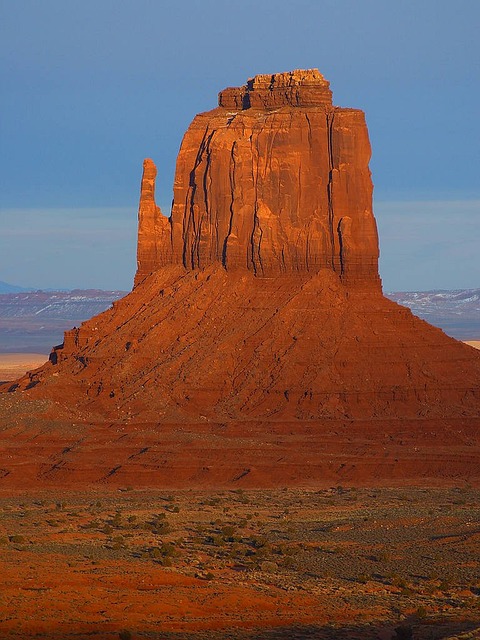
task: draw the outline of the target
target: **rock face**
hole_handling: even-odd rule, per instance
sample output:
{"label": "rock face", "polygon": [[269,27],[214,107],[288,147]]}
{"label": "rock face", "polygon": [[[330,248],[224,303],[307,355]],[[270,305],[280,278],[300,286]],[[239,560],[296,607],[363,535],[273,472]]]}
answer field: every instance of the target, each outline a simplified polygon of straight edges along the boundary
{"label": "rock face", "polygon": [[[171,217],[164,217],[154,201],[155,165],[145,160],[139,211],[138,269],[133,291],[109,310],[65,334],[64,344],[54,349],[49,363],[3,390],[22,391],[30,403],[51,399],[75,410],[88,427],[82,437],[63,432],[56,455],[50,451],[34,473],[53,481],[80,476],[87,479],[129,478],[144,483],[207,485],[248,477],[249,486],[334,482],[386,482],[404,478],[477,478],[480,467],[480,352],[453,340],[382,295],[377,265],[378,243],[371,202],[370,145],[362,111],[333,107],[328,83],[315,69],[252,78],[244,87],[222,90],[216,110],[196,116],[184,137],[178,157]],[[8,459],[15,460],[18,438],[8,447]],[[4,476],[14,483],[13,461]],[[24,449],[18,467],[24,469]],[[122,463],[112,463],[122,452]]]}
{"label": "rock face", "polygon": [[281,74],[256,76],[243,87],[226,89],[219,94],[219,107],[194,119],[183,140],[177,162],[172,213],[169,222],[161,216],[153,198],[155,169],[151,159],[145,162],[140,205],[139,264],[136,284],[152,271],[173,262],[192,270],[219,263],[229,270],[249,270],[260,277],[291,273],[315,273],[322,269],[332,269],[346,283],[379,288],[377,231],[372,209],[372,186],[368,164],[371,152],[363,111],[333,107],[329,84],[316,69]]}
{"label": "rock face", "polygon": [[145,159],[143,167],[143,174],[141,184],[141,189],[138,218],[137,271],[135,277],[135,282],[139,282],[156,270],[163,264],[168,264],[171,258],[170,235],[170,227],[169,222],[155,202],[155,185],[157,170],[154,162],[150,159]]}

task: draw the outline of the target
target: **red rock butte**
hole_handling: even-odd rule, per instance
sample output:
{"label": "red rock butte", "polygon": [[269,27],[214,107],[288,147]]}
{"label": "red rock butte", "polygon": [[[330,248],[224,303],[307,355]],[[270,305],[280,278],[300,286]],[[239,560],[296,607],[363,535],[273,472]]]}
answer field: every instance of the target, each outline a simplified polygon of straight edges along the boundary
{"label": "red rock butte", "polygon": [[224,89],[219,95],[219,108],[195,117],[183,140],[177,163],[174,187],[174,201],[170,218],[163,217],[154,200],[155,166],[151,160],[145,160],[140,207],[137,283],[160,267],[178,263],[189,269],[203,268],[213,264],[221,264],[228,270],[251,270],[255,275],[269,277],[285,274],[314,274],[323,269],[334,270],[344,283],[362,284],[371,289],[380,286],[378,274],[378,239],[372,208],[372,186],[368,164],[371,152],[363,111],[333,107],[329,84],[317,70],[255,76],[245,87]]}
{"label": "red rock butte", "polygon": [[[156,166],[145,159],[139,206],[138,265],[133,291],[104,313],[65,333],[64,343],[54,349],[47,365],[2,388],[31,401],[51,400],[74,411],[85,432],[82,440],[63,430],[57,452],[31,453],[31,482],[101,481],[178,486],[209,486],[240,482],[252,486],[378,482],[479,480],[480,352],[452,339],[383,296],[378,271],[378,238],[372,207],[371,150],[363,111],[333,106],[329,84],[317,70],[298,70],[287,73],[254,76],[244,87],[223,89],[216,109],[196,116],[184,136],[177,160],[172,211],[167,219],[155,203]],[[13,461],[4,476],[14,484]],[[18,438],[8,451],[22,451]]]}

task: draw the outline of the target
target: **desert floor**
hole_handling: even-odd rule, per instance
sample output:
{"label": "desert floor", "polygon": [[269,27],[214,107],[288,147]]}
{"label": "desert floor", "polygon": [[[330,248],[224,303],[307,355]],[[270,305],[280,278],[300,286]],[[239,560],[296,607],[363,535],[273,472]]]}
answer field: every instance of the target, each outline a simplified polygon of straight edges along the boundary
{"label": "desert floor", "polygon": [[465,343],[477,349],[480,349],[480,340],[475,340],[471,341],[465,341]]}
{"label": "desert floor", "polygon": [[43,364],[48,360],[48,355],[33,353],[0,353],[0,381],[7,381],[14,380],[24,375],[28,371],[37,368]]}
{"label": "desert floor", "polygon": [[460,638],[464,640],[480,637],[480,493],[466,486],[447,489],[353,489],[338,487],[317,491],[302,490],[197,492],[193,491],[98,490],[82,493],[53,491],[0,496],[0,637],[18,640],[35,637],[43,640],[169,638],[212,639],[229,638],[405,639]]}

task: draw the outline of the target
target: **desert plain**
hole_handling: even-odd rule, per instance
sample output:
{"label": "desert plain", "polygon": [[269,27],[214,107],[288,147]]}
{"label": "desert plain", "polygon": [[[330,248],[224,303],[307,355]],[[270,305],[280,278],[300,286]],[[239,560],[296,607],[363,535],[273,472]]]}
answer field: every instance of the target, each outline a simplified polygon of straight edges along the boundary
{"label": "desert plain", "polygon": [[48,358],[48,356],[42,354],[32,353],[0,353],[0,381],[9,381],[14,380],[24,375],[27,371],[40,367]]}
{"label": "desert plain", "polygon": [[202,638],[326,638],[390,639],[477,638],[480,631],[480,497],[477,490],[465,485],[440,489],[370,489],[339,486],[321,490],[281,489],[276,490],[172,491],[97,488],[89,491],[2,492],[0,543],[2,574],[0,637],[18,639],[34,637],[43,639]]}

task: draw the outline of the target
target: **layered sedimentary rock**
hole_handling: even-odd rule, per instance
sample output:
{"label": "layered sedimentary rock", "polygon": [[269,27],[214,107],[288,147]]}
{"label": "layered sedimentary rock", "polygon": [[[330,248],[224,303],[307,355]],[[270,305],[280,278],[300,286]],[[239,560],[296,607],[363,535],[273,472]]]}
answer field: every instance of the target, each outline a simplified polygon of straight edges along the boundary
{"label": "layered sedimentary rock", "polygon": [[[154,200],[156,170],[152,160],[145,161],[139,208],[138,268],[133,291],[107,311],[65,334],[64,344],[55,348],[47,365],[3,389],[23,392],[29,400],[52,399],[72,408],[95,425],[78,441],[66,435],[56,458],[52,453],[39,468],[53,481],[77,473],[89,478],[120,477],[119,467],[111,461],[125,445],[121,477],[173,484],[175,477],[190,485],[233,481],[247,475],[256,486],[347,478],[349,482],[410,477],[412,473],[434,477],[479,476],[480,353],[450,338],[382,295],[377,265],[378,243],[371,202],[370,145],[362,111],[332,107],[329,85],[316,70],[253,77],[245,87],[221,91],[217,109],[195,117],[184,138],[177,161],[171,217],[163,217]],[[15,459],[16,439],[8,453]]]}
{"label": "layered sedimentary rock", "polygon": [[171,258],[169,224],[167,219],[155,202],[155,183],[157,175],[157,169],[152,159],[145,159],[143,166],[143,172],[141,184],[141,190],[138,217],[137,271],[135,281],[140,281],[146,276],[158,269],[160,264],[167,264]]}
{"label": "layered sedimentary rock", "polygon": [[227,89],[219,93],[219,107],[194,119],[183,139],[177,162],[174,189],[174,202],[169,222],[160,215],[153,199],[154,164],[146,160],[141,194],[137,284],[148,273],[173,262],[190,269],[202,268],[217,262],[229,270],[247,269],[262,277],[290,273],[315,273],[324,268],[336,271],[345,283],[378,288],[378,239],[372,208],[372,186],[368,164],[371,152],[363,111],[333,107],[329,84],[317,70],[256,76],[243,87]]}

